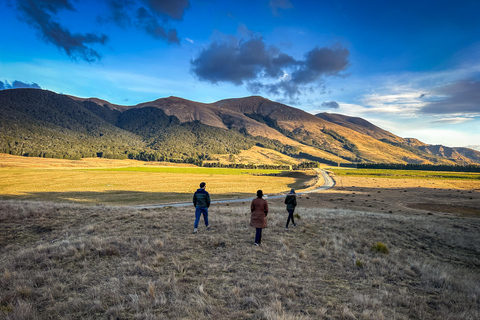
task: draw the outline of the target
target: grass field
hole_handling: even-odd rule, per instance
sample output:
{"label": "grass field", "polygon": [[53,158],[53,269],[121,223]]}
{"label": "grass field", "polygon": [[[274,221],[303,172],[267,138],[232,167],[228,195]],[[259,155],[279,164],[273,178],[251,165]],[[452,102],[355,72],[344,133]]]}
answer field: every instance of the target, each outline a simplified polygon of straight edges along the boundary
{"label": "grass field", "polygon": [[216,175],[278,175],[284,172],[280,170],[264,169],[252,169],[218,168],[194,167],[123,167],[121,168],[112,168],[92,169],[90,170],[103,171],[133,172],[151,172],[156,173],[191,174]]}
{"label": "grass field", "polygon": [[316,174],[311,170],[288,172],[282,172],[278,170],[265,170],[209,168],[147,165],[143,162],[128,160],[105,161],[105,159],[91,159],[80,161],[18,157],[0,157],[0,187],[0,199],[31,200],[111,204],[122,205],[171,203],[191,201],[192,195],[198,187],[200,182],[205,181],[213,199],[253,197],[257,189],[262,189],[266,195],[285,192],[291,188],[300,189],[310,186],[315,182]]}
{"label": "grass field", "polygon": [[346,169],[330,168],[336,175],[341,176],[371,177],[381,178],[404,179],[429,179],[452,180],[474,180],[480,181],[480,173],[454,172],[425,171],[415,170],[397,170],[375,169]]}
{"label": "grass field", "polygon": [[10,320],[29,319],[262,319],[271,320],[342,319],[478,319],[480,315],[480,245],[479,241],[480,219],[438,214],[428,215],[412,209],[398,214],[325,208],[322,204],[332,195],[313,194],[299,199],[297,226],[285,232],[286,212],[281,199],[269,201],[268,228],[263,231],[262,246],[253,247],[254,230],[248,226],[248,203],[215,205],[210,208],[211,232],[201,225],[198,234],[192,234],[193,212],[191,208],[169,208],[145,210],[118,207],[7,201],[0,201],[0,263],[2,267],[0,278],[0,317]]}
{"label": "grass field", "polygon": [[[0,319],[12,320],[29,319],[235,319],[296,320],[319,319],[427,319],[476,320],[480,317],[480,181],[476,179],[425,177],[396,177],[397,173],[356,176],[338,174],[336,187],[316,194],[298,195],[297,226],[285,230],[286,214],[283,199],[269,199],[268,228],[263,231],[262,247],[252,246],[255,230],[249,227],[249,202],[214,204],[209,209],[211,231],[206,231],[202,219],[198,234],[193,234],[194,207],[141,209],[127,204],[189,201],[199,182],[205,180],[213,198],[235,195],[233,188],[238,196],[252,197],[257,187],[269,193],[292,186],[298,189],[313,178],[309,172],[259,176],[242,169],[234,174],[211,174],[218,171],[196,171],[170,172],[157,164],[101,159],[84,159],[80,161],[21,159],[0,157]],[[112,206],[98,203],[126,204],[126,206]],[[262,174],[278,174],[273,172],[258,171]]]}

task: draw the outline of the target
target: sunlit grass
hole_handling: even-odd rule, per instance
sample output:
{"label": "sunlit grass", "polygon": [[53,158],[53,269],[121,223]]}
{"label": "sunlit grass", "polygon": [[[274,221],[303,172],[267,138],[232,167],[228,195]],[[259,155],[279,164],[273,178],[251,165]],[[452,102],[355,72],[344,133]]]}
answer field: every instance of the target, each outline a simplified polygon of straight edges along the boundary
{"label": "sunlit grass", "polygon": [[[135,168],[117,171],[114,167],[107,170],[78,169],[55,167],[57,168],[0,168],[0,199],[47,200],[55,201],[121,204],[154,204],[191,201],[191,196],[203,181],[207,183],[207,189],[211,194],[213,199],[220,199],[232,197],[248,197],[254,195],[257,189],[262,189],[267,194],[273,194],[287,191],[291,188],[300,189],[315,176],[299,172],[291,173],[287,176],[239,174],[243,170],[237,169],[215,169],[199,168],[200,172],[194,173],[188,168],[171,168],[174,172],[164,172],[170,168],[143,168],[139,171]],[[275,170],[261,170],[258,172],[275,172]]]}
{"label": "sunlit grass", "polygon": [[350,176],[363,177],[382,178],[405,179],[433,179],[474,180],[480,180],[480,173],[456,172],[450,172],[410,170],[400,170],[378,169],[331,169],[337,176]]}
{"label": "sunlit grass", "polygon": [[163,173],[188,174],[198,174],[221,175],[244,175],[248,174],[259,175],[271,175],[278,174],[282,173],[282,170],[264,169],[248,169],[226,168],[216,168],[194,167],[125,167],[123,168],[113,168],[91,169],[97,171],[108,171],[131,172],[140,172]]}

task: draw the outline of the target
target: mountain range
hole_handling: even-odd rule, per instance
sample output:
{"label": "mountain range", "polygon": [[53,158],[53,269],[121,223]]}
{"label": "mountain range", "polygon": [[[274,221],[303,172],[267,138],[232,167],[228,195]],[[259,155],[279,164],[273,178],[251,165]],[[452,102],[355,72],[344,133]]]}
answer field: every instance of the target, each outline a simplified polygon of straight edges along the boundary
{"label": "mountain range", "polygon": [[131,106],[118,105],[96,98],[81,98],[39,89],[11,89],[0,91],[0,152],[18,155],[77,159],[83,157],[100,156],[104,157],[193,162],[217,161],[238,162],[257,162],[259,158],[278,164],[292,164],[307,160],[330,164],[373,163],[407,163],[455,165],[480,164],[480,151],[468,148],[454,148],[438,145],[428,145],[416,139],[399,137],[361,118],[329,113],[313,115],[301,110],[257,96],[222,100],[212,103],[201,103],[176,97],[164,98]]}

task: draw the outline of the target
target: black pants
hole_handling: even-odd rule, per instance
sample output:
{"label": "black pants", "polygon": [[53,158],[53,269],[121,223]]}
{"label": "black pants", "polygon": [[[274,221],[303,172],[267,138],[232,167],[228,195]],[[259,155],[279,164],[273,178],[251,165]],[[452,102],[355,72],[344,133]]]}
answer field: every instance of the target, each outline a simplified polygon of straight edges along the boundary
{"label": "black pants", "polygon": [[259,244],[261,243],[262,229],[263,228],[256,228],[255,243]]}
{"label": "black pants", "polygon": [[291,220],[293,224],[295,224],[294,219],[294,215],[293,217],[294,210],[290,210],[289,212],[288,210],[289,215],[287,221],[286,227],[287,229],[290,221]]}

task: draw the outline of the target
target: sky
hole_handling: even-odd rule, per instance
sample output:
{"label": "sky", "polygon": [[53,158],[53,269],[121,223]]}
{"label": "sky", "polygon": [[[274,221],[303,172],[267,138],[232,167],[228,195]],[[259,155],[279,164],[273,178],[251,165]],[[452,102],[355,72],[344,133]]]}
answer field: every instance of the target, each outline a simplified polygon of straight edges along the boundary
{"label": "sky", "polygon": [[480,0],[405,0],[401,1],[337,0],[298,1],[290,0],[0,0],[0,90],[25,87],[39,88],[81,97],[96,97],[116,104],[131,105],[171,96],[207,103],[225,99],[258,95],[313,113],[328,112],[363,118],[399,136],[416,138],[426,143],[458,147],[480,144],[480,10]]}

